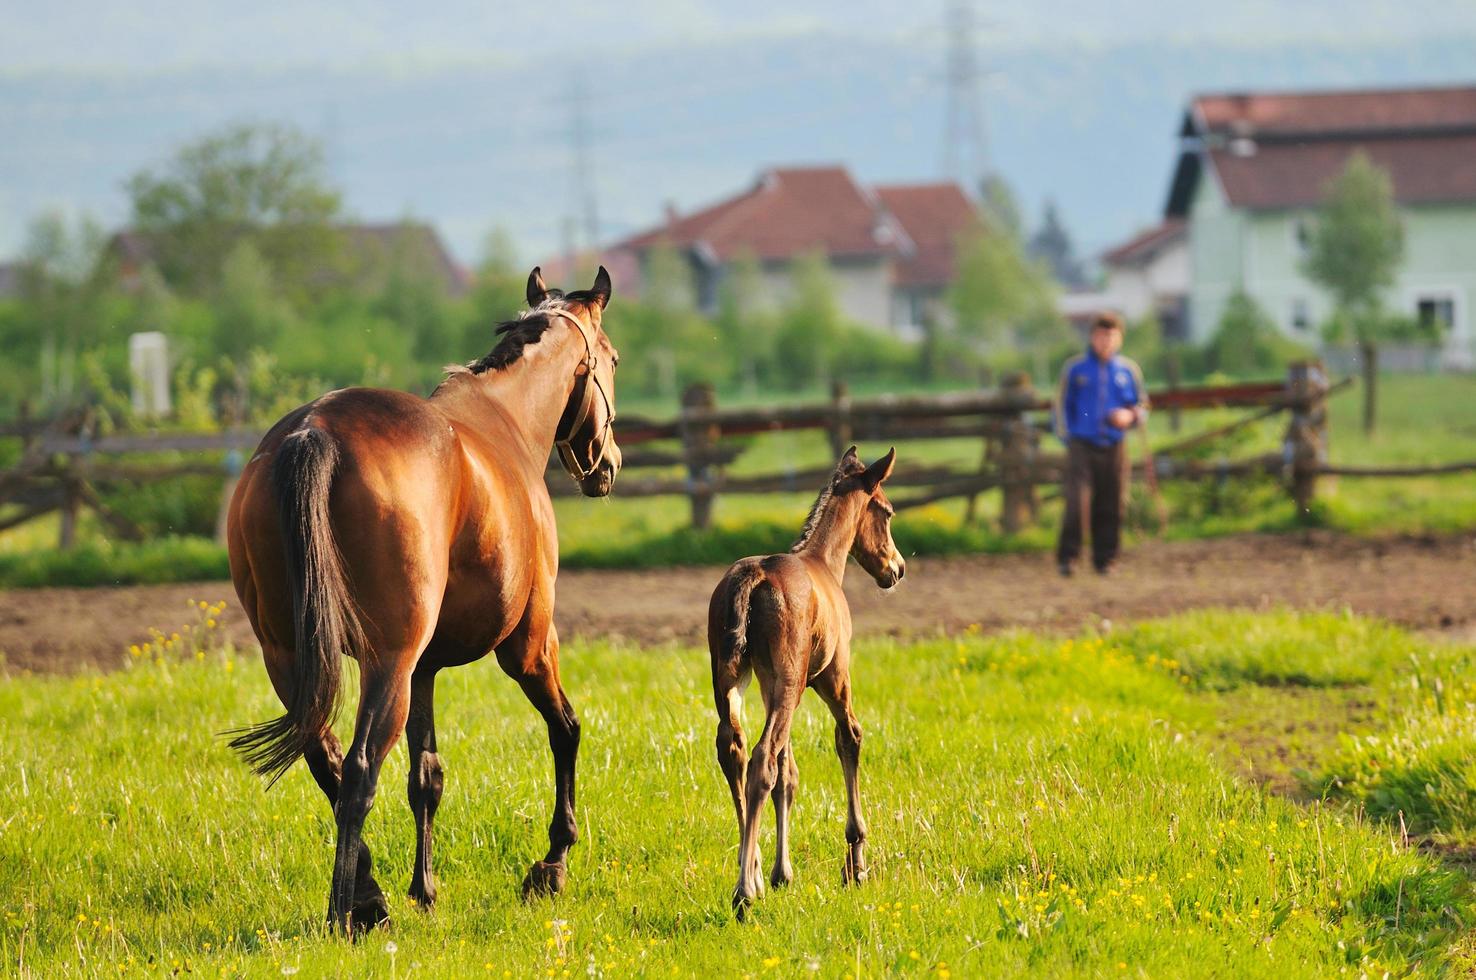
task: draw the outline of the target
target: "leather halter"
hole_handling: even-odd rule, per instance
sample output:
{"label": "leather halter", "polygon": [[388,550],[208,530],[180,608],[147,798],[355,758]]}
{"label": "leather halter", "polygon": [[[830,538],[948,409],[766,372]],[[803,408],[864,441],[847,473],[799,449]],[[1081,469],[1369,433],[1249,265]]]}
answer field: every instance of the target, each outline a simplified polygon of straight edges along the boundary
{"label": "leather halter", "polygon": [[[576,390],[571,393],[570,405],[578,398],[578,407],[573,418],[562,435],[556,432],[555,445],[566,469],[577,481],[582,481],[594,474],[607,454],[615,412],[596,372],[597,360],[591,335],[586,327],[577,317],[563,309],[548,309],[545,315],[563,317],[575,326],[585,343],[586,355],[575,370]],[[587,468],[579,462],[572,447],[572,439],[589,418],[596,391],[604,403],[606,418],[597,439],[597,449]]]}

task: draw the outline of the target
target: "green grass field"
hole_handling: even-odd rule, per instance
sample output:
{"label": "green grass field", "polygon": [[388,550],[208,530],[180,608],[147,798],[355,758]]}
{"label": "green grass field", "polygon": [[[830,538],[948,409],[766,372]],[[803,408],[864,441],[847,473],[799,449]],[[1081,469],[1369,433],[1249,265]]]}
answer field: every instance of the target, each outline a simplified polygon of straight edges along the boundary
{"label": "green grass field", "polygon": [[[801,781],[794,817],[796,884],[762,899],[745,925],[730,916],[737,834],[712,747],[714,722],[703,651],[573,645],[563,655],[565,682],[584,722],[577,844],[564,897],[523,905],[516,890],[528,863],[541,854],[553,788],[545,732],[514,686],[489,662],[443,673],[438,716],[447,787],[436,825],[440,904],[432,916],[397,902],[393,927],[352,945],[323,935],[332,832],[329,810],[301,765],[266,793],[214,733],[278,711],[256,657],[213,646],[206,624],[130,654],[118,673],[60,678],[12,677],[0,682],[0,964],[18,975],[491,976],[1011,976],[1296,977],[1466,974],[1476,966],[1473,886],[1454,863],[1404,837],[1399,824],[1453,848],[1473,831],[1475,650],[1433,644],[1377,623],[1345,616],[1203,612],[1065,640],[1023,633],[860,644],[855,671],[872,879],[858,888],[841,887],[844,802],[827,713],[809,697],[793,731]],[[412,855],[412,822],[405,799],[403,747],[389,761],[366,832],[385,891],[403,896]],[[1257,768],[1303,769],[1281,796],[1240,777],[1252,755]],[[1293,707],[1321,724],[1290,754],[1272,752]],[[1337,706],[1355,701],[1376,707],[1344,737]]]}

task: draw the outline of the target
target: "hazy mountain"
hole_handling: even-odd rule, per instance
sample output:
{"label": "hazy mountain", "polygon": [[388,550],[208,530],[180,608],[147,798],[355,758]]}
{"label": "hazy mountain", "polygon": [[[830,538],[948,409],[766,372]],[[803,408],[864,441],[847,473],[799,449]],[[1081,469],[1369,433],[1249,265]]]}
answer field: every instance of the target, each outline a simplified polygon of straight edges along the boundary
{"label": "hazy mountain", "polygon": [[[938,176],[943,123],[942,48],[937,35],[862,39],[808,28],[780,36],[634,47],[603,56],[595,45],[577,57],[523,52],[516,63],[464,61],[417,67],[383,64],[336,68],[181,68],[157,71],[11,71],[0,85],[0,255],[18,250],[29,218],[45,207],[83,208],[112,225],[127,218],[121,183],[132,172],[167,155],[171,147],[228,119],[287,119],[322,137],[352,213],[368,220],[413,215],[435,222],[463,260],[475,260],[482,236],[498,224],[512,233],[527,258],[555,249],[573,202],[569,130],[575,69],[587,79],[602,232],[609,238],[656,221],[666,200],[688,209],[741,188],[766,164],[841,161],[866,181],[916,180]],[[1191,93],[1208,90],[1362,86],[1471,82],[1476,35],[1339,43],[1306,40],[1262,45],[1223,41],[997,46],[981,53],[991,73],[983,88],[992,160],[1019,192],[1029,226],[1036,225],[1044,197],[1053,197],[1081,252],[1092,253],[1157,217],[1166,193],[1178,116]]]}

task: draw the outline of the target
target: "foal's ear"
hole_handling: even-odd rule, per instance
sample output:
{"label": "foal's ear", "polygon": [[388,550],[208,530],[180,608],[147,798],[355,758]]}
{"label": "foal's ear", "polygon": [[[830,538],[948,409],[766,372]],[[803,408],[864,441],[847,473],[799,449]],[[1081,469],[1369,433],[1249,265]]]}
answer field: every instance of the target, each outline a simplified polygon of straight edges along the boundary
{"label": "foal's ear", "polygon": [[894,467],[896,455],[895,448],[891,448],[886,455],[878,460],[865,470],[859,477],[862,484],[868,493],[874,492],[877,488],[890,477]]}
{"label": "foal's ear", "polygon": [[602,264],[598,270],[591,291],[602,310],[607,306],[612,293],[612,285],[610,276]]}
{"label": "foal's ear", "polygon": [[864,469],[864,465],[859,459],[856,446],[852,445],[842,455],[837,464],[831,479],[832,485],[849,476],[858,474],[860,470]]}
{"label": "foal's ear", "polygon": [[541,274],[541,267],[535,267],[530,274],[527,282],[526,293],[527,302],[530,308],[536,308],[545,300],[548,294],[548,290]]}

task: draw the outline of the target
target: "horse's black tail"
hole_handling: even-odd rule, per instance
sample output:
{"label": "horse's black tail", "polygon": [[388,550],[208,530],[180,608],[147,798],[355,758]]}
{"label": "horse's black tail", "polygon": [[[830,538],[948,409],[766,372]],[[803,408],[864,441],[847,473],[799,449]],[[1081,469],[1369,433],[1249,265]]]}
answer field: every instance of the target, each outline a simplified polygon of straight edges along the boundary
{"label": "horse's black tail", "polygon": [[329,517],[329,493],[340,454],[335,440],[321,428],[306,424],[286,437],[274,454],[270,477],[283,533],[287,575],[293,603],[294,647],[292,686],[285,715],[235,732],[230,744],[256,772],[274,783],[302,754],[328,732],[336,715],[341,677],[340,656],[365,650],[363,629],[347,583],[342,558],[333,537]]}
{"label": "horse's black tail", "polygon": [[725,648],[722,652],[726,659],[741,658],[747,651],[749,614],[753,590],[764,580],[764,571],[755,563],[737,570],[729,586],[729,605],[726,612],[724,632]]}

